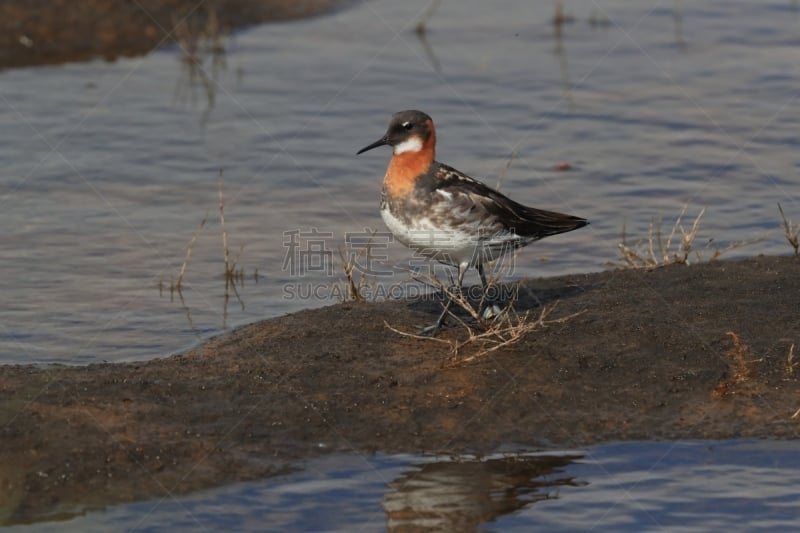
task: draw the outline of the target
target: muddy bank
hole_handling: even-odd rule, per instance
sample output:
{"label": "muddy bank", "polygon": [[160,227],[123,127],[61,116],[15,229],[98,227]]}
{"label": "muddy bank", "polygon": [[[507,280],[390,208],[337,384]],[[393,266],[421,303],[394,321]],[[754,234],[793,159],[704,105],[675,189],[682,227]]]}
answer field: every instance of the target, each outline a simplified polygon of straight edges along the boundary
{"label": "muddy bank", "polygon": [[241,27],[267,22],[311,16],[331,10],[342,3],[334,0],[207,0],[201,3],[194,0],[138,0],[134,2],[122,2],[118,0],[4,0],[0,5],[0,69],[14,67],[89,60],[100,57],[111,60],[121,56],[142,55],[159,46],[169,44],[182,39],[191,40],[200,36],[212,37]]}
{"label": "muddy bank", "polygon": [[[165,496],[228,482],[264,477],[297,464],[301,459],[334,450],[351,451],[481,453],[504,448],[573,448],[604,441],[634,439],[717,439],[739,437],[798,438],[800,418],[791,418],[800,406],[800,366],[789,355],[792,344],[800,353],[800,261],[789,257],[759,257],[687,267],[675,266],[650,272],[625,270],[534,280],[522,284],[520,307],[536,310],[538,305],[559,301],[550,318],[579,315],[528,334],[521,342],[452,369],[447,345],[400,336],[386,329],[384,322],[409,330],[433,320],[438,309],[435,302],[398,302],[343,304],[267,320],[218,337],[185,354],[138,364],[103,364],[77,368],[0,366],[0,523],[14,523],[63,516],[121,501]],[[462,336],[463,331],[451,328],[443,338]]]}

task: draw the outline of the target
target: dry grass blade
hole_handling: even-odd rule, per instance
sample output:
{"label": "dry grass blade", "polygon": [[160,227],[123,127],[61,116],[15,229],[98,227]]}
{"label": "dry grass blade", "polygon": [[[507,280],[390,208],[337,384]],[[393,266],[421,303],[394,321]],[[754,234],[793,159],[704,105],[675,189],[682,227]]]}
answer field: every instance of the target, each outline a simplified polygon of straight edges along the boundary
{"label": "dry grass blade", "polygon": [[[661,249],[662,260],[663,264],[668,264],[672,262],[679,262],[677,261],[671,261],[671,249],[672,241],[679,227],[681,232],[685,234],[682,226],[681,221],[688,208],[688,203],[683,205],[683,207],[676,220],[666,241],[666,244],[662,246],[661,243],[660,226],[658,236]],[[704,207],[699,216],[695,219],[695,223],[692,225],[696,228],[699,223],[699,220],[705,210]],[[677,259],[678,256],[676,251],[675,258]]]}
{"label": "dry grass blade", "polygon": [[421,16],[415,28],[415,32],[420,36],[425,34],[427,30],[427,23],[432,17],[442,0],[433,0],[427,10]]}
{"label": "dry grass blade", "polygon": [[220,170],[218,177],[218,187],[219,209],[219,217],[222,230],[222,237],[223,253],[225,272],[226,279],[227,281],[230,270],[229,265],[229,251],[227,243],[227,233],[225,225],[224,210],[224,200],[222,180],[222,171]]}
{"label": "dry grass blade", "polygon": [[187,247],[185,257],[183,262],[176,282],[173,287],[177,290],[180,291],[182,287],[182,281],[190,260],[193,248],[199,234],[202,230],[208,218],[208,211],[206,214],[193,235]]}
{"label": "dry grass blade", "polygon": [[342,262],[342,268],[345,275],[347,289],[343,298],[343,301],[363,301],[364,298],[359,287],[360,281],[357,283],[354,278],[355,262],[352,258],[348,256],[344,250],[340,248],[339,251],[340,258]]}
{"label": "dry grass blade", "polygon": [[[699,229],[700,221],[706,210],[706,207],[703,207],[698,214],[693,223],[691,228],[687,233],[682,224],[676,223],[681,233],[681,247],[682,259],[678,259],[676,255],[676,262],[677,262],[689,265],[689,255],[691,251]],[[685,212],[686,208],[685,206],[681,216]]]}
{"label": "dry grass blade", "polygon": [[717,259],[725,253],[742,247],[751,245],[765,240],[767,233],[753,238],[745,240],[731,242],[723,248],[717,247],[712,247],[710,241],[703,250],[710,250],[711,252],[707,259],[700,250],[695,252],[699,261],[709,261]]}
{"label": "dry grass blade", "polygon": [[795,256],[800,255],[800,224],[794,224],[787,218],[779,202],[778,204],[778,208],[782,218],[785,236],[790,245],[793,247]]}
{"label": "dry grass blade", "polygon": [[224,269],[224,277],[226,284],[226,288],[237,281],[242,281],[244,277],[243,271],[237,271],[236,267],[244,248],[242,244],[235,258],[231,259],[228,243],[228,235],[225,221],[224,206],[224,197],[223,190],[222,171],[220,170],[218,178],[219,217],[221,226]]}
{"label": "dry grass blade", "polygon": [[245,309],[245,305],[238,292],[236,285],[237,282],[242,282],[244,278],[243,270],[237,271],[237,263],[244,249],[244,245],[241,245],[239,251],[234,259],[231,261],[228,243],[228,236],[225,222],[223,184],[222,177],[223,173],[220,169],[218,176],[219,215],[222,233],[222,241],[223,251],[225,288],[224,299],[224,305],[223,326],[227,328],[227,306],[229,298],[229,289],[232,290],[243,311]]}
{"label": "dry grass blade", "polygon": [[565,13],[562,0],[556,0],[555,8],[555,12],[553,17],[552,22],[557,32],[561,32],[561,27],[565,24],[571,23],[574,21],[574,17]]}
{"label": "dry grass blade", "polygon": [[796,368],[798,364],[794,359],[794,344],[792,344],[789,349],[785,366],[785,373],[787,378],[792,377]]}
{"label": "dry grass blade", "polygon": [[[345,278],[346,289],[343,294],[342,301],[364,301],[368,298],[365,294],[366,289],[375,289],[374,285],[370,280],[371,267],[373,258],[372,254],[373,240],[377,230],[365,228],[365,232],[369,235],[369,239],[363,244],[359,243],[357,251],[354,247],[352,242],[345,242],[345,247],[339,247],[338,251]],[[373,298],[377,295],[377,291],[372,290]],[[362,265],[367,267],[362,269]]]}
{"label": "dry grass blade", "polygon": [[495,189],[499,191],[502,185],[502,182],[509,170],[516,156],[516,151],[512,151],[502,171],[498,177],[496,181]]}

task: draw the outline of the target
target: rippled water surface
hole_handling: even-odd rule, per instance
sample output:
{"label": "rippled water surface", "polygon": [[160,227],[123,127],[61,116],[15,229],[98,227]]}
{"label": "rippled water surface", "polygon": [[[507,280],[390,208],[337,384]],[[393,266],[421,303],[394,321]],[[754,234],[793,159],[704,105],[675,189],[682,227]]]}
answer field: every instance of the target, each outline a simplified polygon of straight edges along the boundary
{"label": "rippled water surface", "polygon": [[[524,203],[588,217],[592,226],[535,244],[517,255],[513,277],[596,271],[615,261],[623,224],[633,241],[646,236],[652,217],[663,217],[666,231],[687,203],[687,225],[706,206],[695,247],[725,247],[735,240],[766,238],[726,256],[790,252],[779,226],[778,201],[791,219],[800,220],[799,80],[800,11],[793,0],[708,2],[603,0],[564,3],[573,21],[555,30],[551,2],[443,2],[429,21],[425,40],[412,31],[428,2],[365,2],[321,18],[250,28],[225,39],[225,56],[206,56],[203,64],[213,81],[206,87],[188,68],[178,47],[161,49],[143,58],[0,71],[0,295],[0,362],[58,362],[75,364],[152,358],[169,354],[234,325],[337,301],[342,289],[338,253],[346,234],[384,228],[377,212],[380,182],[389,154],[386,148],[355,157],[355,151],[381,136],[392,111],[417,107],[433,115],[438,127],[438,158],[491,184]],[[796,443],[750,442],[605,445],[572,453],[453,462],[431,457],[335,455],[312,461],[294,475],[182,497],[118,506],[64,522],[19,527],[25,531],[191,530],[380,531],[432,526],[454,531],[794,531],[798,522],[800,470]],[[217,180],[222,169],[229,255],[243,271],[244,283],[226,297]],[[169,292],[196,231],[181,295]],[[396,243],[388,246],[388,264],[408,265],[409,253]]]}
{"label": "rippled water surface", "polygon": [[309,462],[303,472],[262,482],[239,484],[190,496],[121,505],[64,522],[13,527],[11,531],[336,531],[490,531],[519,532],[538,531],[569,532],[578,531],[763,532],[795,531],[800,515],[800,463],[796,444],[764,441],[696,442],[675,442],[610,444],[572,452],[497,456],[476,460],[404,456],[330,456]]}
{"label": "rippled water surface", "polygon": [[[346,233],[382,227],[377,208],[381,177],[389,156],[388,148],[355,157],[355,151],[380,136],[392,111],[413,107],[429,111],[439,127],[438,158],[492,184],[524,203],[581,215],[592,220],[590,228],[537,243],[518,254],[514,277],[601,270],[614,260],[623,224],[632,240],[645,237],[652,217],[664,216],[667,231],[688,201],[688,222],[706,205],[696,247],[719,246],[769,233],[764,241],[728,254],[787,253],[776,204],[780,201],[791,218],[800,219],[797,91],[800,14],[792,0],[761,2],[600,1],[566,3],[572,22],[554,31],[551,4],[510,1],[500,7],[484,2],[444,2],[430,19],[424,41],[412,31],[427,2],[367,2],[322,18],[252,28],[225,39],[226,55],[205,58],[214,98],[188,69],[177,47],[162,49],[140,59],[0,71],[0,217],[4,230],[0,252],[3,304],[0,308],[0,362],[86,362],[142,359],[168,354],[235,324],[338,301],[341,268],[334,264]],[[226,300],[217,183],[218,170],[223,169],[227,242],[245,276],[244,286]],[[181,300],[167,289],[178,276],[188,243],[207,213],[209,217],[193,245]],[[409,252],[393,243],[387,252],[391,263],[408,264]],[[303,270],[303,252],[309,252],[318,262]],[[554,170],[567,162],[571,171]]]}

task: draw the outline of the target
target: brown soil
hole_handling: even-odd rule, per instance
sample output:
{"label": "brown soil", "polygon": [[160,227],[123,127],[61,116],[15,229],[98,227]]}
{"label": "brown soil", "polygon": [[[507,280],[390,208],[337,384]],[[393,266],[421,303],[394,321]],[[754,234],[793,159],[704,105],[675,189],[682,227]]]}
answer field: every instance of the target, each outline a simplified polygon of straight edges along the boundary
{"label": "brown soil", "polygon": [[3,0],[0,4],[0,69],[4,68],[85,60],[101,57],[112,60],[118,57],[142,55],[161,45],[173,43],[187,33],[195,36],[205,34],[210,30],[223,33],[235,28],[271,21],[304,17],[328,11],[342,3],[335,0],[206,0],[202,2],[195,0]]}
{"label": "brown soil", "polygon": [[[529,281],[522,286],[519,307],[537,309],[537,303],[559,302],[550,319],[582,312],[569,320],[528,333],[519,343],[455,367],[446,344],[400,336],[387,329],[384,322],[409,331],[434,319],[438,304],[430,301],[341,304],[263,321],[215,338],[188,353],[142,363],[60,367],[0,366],[0,524],[63,516],[112,503],[183,492],[237,480],[261,478],[328,451],[481,453],[508,447],[576,447],[609,440],[759,437],[792,438],[799,437],[800,367],[789,356],[791,345],[800,354],[800,260],[787,257],[759,257],[745,260],[663,268],[651,272],[624,270]],[[462,327],[444,331],[444,339],[465,335]]]}

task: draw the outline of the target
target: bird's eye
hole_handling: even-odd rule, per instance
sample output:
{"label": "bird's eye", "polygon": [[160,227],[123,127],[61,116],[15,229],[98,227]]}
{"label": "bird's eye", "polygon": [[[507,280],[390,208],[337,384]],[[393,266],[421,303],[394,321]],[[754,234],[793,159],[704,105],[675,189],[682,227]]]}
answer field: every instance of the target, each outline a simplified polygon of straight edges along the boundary
{"label": "bird's eye", "polygon": [[404,122],[402,125],[402,126],[406,131],[410,131],[413,127],[413,124],[409,122]]}

